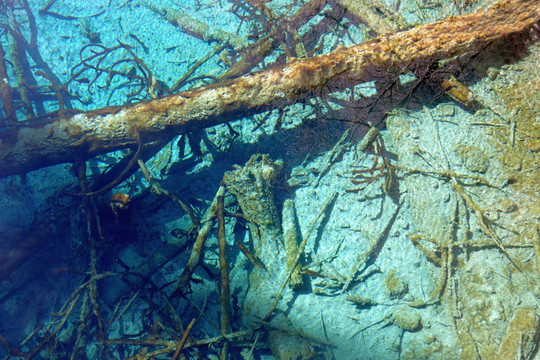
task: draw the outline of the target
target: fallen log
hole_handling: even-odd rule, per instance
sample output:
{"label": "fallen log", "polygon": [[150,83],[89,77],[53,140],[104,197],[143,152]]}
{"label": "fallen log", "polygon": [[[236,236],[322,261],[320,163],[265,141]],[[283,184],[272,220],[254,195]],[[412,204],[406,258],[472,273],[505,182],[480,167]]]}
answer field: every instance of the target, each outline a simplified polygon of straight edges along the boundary
{"label": "fallen log", "polygon": [[396,70],[401,72],[451,57],[479,51],[491,43],[515,34],[527,32],[538,27],[540,18],[540,3],[536,0],[507,0],[494,5],[486,10],[419,26],[408,31],[382,36],[361,44],[339,49],[327,54],[300,60],[294,60],[285,65],[259,72],[248,74],[239,78],[149,101],[124,106],[110,107],[66,117],[59,116],[48,122],[25,126],[16,126],[0,132],[0,177],[23,173],[55,164],[73,162],[75,158],[84,159],[137,144],[139,136],[144,143],[177,134],[204,128],[298,102],[319,91],[344,89],[356,84],[379,79]]}

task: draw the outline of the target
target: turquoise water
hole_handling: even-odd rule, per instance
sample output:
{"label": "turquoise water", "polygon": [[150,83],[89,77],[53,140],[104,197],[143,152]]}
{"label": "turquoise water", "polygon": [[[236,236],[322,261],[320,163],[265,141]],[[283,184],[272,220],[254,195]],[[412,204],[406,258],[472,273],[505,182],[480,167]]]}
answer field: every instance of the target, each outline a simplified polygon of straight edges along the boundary
{"label": "turquoise water", "polygon": [[[0,130],[0,352],[1,358],[70,359],[168,359],[172,358],[289,359],[493,359],[534,358],[540,320],[537,296],[540,201],[538,44],[534,44],[534,30],[496,56],[486,50],[442,67],[390,70],[375,81],[354,83],[349,79],[319,84],[310,93],[286,95],[259,107],[250,105],[273,91],[287,91],[270,82],[244,103],[227,103],[227,93],[220,93],[223,109],[238,107],[232,116],[215,114],[213,126],[165,127],[164,122],[186,118],[203,120],[214,110],[211,85],[223,81],[243,82],[279,66],[294,69],[295,63],[384,35],[471,11],[486,3],[466,1],[307,2],[297,1],[68,1],[17,0],[0,3],[0,36],[9,95],[2,95]],[[142,108],[128,104],[147,104],[157,115],[153,126],[134,135],[121,126],[104,127],[109,118]],[[186,115],[173,106],[158,108],[162,99],[205,99]],[[77,121],[87,121],[89,132],[104,134],[100,141],[77,133]],[[129,130],[152,120],[140,109],[140,114],[129,119]],[[443,78],[463,85],[458,95],[439,83]],[[37,130],[62,121],[66,124],[42,137]]]}

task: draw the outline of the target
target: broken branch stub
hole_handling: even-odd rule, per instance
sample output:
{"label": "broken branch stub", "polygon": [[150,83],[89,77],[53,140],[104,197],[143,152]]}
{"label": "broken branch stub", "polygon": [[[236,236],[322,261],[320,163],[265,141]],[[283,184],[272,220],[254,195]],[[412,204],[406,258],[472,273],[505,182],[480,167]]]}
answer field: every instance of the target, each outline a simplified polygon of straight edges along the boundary
{"label": "broken branch stub", "polygon": [[43,167],[72,161],[76,158],[86,159],[101,154],[135,145],[139,134],[142,142],[150,142],[164,137],[208,127],[257,113],[302,101],[315,91],[321,90],[326,86],[335,91],[360,83],[375,80],[385,76],[391,68],[402,71],[459,55],[481,50],[489,44],[513,34],[525,32],[537,25],[540,18],[540,6],[536,0],[508,0],[497,4],[486,10],[416,27],[408,31],[383,36],[361,44],[339,49],[327,54],[291,62],[286,65],[246,75],[236,79],[137,104],[106,108],[79,114],[69,117],[59,117],[45,123],[16,127],[0,133],[0,177],[23,173]]}

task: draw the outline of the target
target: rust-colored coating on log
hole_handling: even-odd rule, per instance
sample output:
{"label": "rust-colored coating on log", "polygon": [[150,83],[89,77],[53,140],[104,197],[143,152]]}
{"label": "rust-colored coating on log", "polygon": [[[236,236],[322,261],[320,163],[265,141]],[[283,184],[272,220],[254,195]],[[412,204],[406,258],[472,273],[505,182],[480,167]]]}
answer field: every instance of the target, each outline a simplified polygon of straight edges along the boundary
{"label": "rust-colored coating on log", "polygon": [[540,18],[540,3],[536,0],[509,0],[497,4],[486,10],[416,27],[408,31],[383,36],[361,44],[339,49],[327,54],[300,60],[295,60],[286,65],[260,72],[252,73],[239,78],[162,98],[121,107],[108,108],[75,115],[69,118],[57,118],[44,124],[18,128],[0,133],[0,177],[26,172],[47,166],[72,161],[77,157],[84,159],[137,144],[137,133],[143,142],[153,141],[162,137],[211,126],[300,101],[313,92],[328,85],[334,90],[342,89],[355,84],[374,80],[386,75],[389,68],[406,69],[480,49],[494,41],[516,33],[526,31],[537,24]]}

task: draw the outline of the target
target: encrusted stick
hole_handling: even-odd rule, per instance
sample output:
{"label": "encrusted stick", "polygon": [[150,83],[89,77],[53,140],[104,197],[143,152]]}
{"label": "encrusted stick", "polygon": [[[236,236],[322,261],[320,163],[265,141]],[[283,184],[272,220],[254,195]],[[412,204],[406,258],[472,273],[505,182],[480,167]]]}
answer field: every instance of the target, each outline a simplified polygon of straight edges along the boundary
{"label": "encrusted stick", "polygon": [[68,117],[57,117],[48,122],[2,132],[0,140],[0,177],[29,171],[51,165],[73,161],[74,154],[87,158],[130,146],[137,142],[136,134],[140,134],[146,143],[160,138],[208,127],[305,100],[316,94],[348,88],[356,84],[381,79],[396,71],[405,72],[410,69],[429,65],[437,61],[480,51],[490,44],[512,35],[527,33],[536,25],[540,17],[537,0],[508,0],[496,4],[488,9],[438,22],[418,26],[410,30],[380,37],[360,44],[338,49],[328,54],[293,61],[285,65],[247,75],[228,81],[137,104],[101,109]]}

